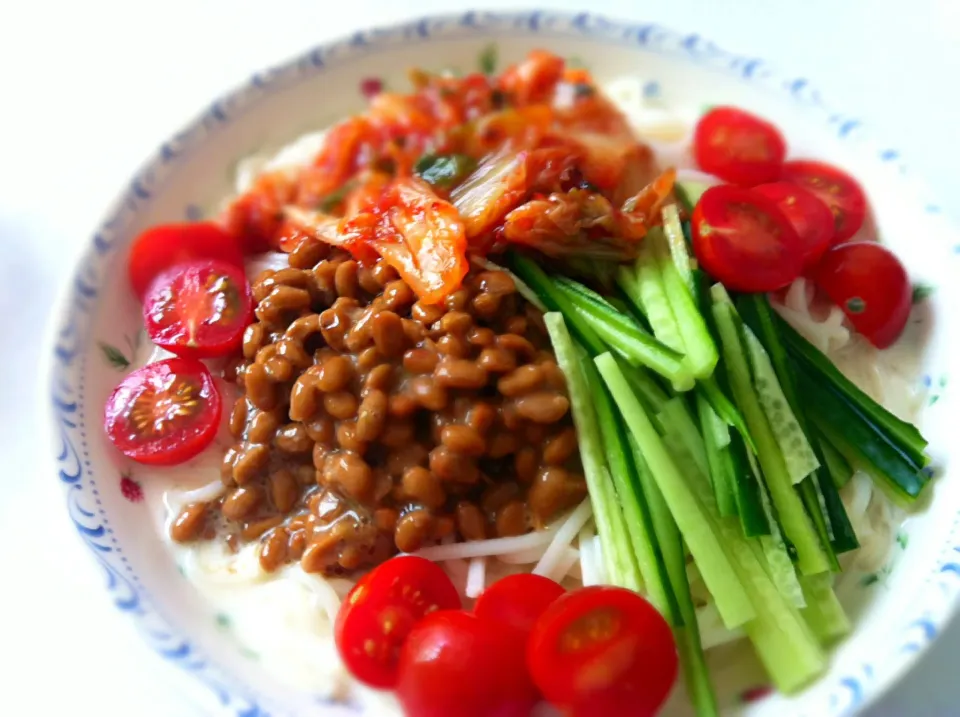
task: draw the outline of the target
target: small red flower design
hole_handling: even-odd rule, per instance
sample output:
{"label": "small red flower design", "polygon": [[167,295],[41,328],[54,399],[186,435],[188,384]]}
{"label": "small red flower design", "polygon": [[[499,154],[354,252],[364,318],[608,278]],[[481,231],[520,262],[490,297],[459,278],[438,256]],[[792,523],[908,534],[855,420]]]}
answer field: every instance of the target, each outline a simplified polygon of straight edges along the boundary
{"label": "small red flower design", "polygon": [[741,703],[747,704],[759,701],[773,692],[772,686],[766,685],[749,688],[743,691],[740,696]]}
{"label": "small red flower design", "polygon": [[123,496],[129,501],[135,503],[141,502],[144,497],[142,488],[140,484],[127,475],[123,475],[120,481],[120,489]]}
{"label": "small red flower design", "polygon": [[365,98],[370,99],[383,91],[383,83],[380,78],[370,77],[362,80],[360,84],[360,92]]}

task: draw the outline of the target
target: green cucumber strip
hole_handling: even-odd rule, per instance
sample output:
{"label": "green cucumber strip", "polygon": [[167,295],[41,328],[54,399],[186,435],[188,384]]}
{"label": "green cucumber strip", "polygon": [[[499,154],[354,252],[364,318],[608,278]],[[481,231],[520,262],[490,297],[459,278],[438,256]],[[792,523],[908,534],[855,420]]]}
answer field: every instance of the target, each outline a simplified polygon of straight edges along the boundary
{"label": "green cucumber strip", "polygon": [[646,334],[637,326],[626,321],[622,315],[618,315],[616,320],[612,320],[593,304],[567,293],[576,316],[587,324],[604,343],[634,366],[645,366],[672,380],[684,372],[683,362],[676,353],[664,346],[654,338]]}
{"label": "green cucumber strip", "polygon": [[701,570],[704,581],[714,598],[725,624],[732,628],[751,620],[755,614],[744,588],[733,574],[730,561],[718,539],[716,523],[680,473],[639,401],[633,393],[612,355],[605,354],[594,360],[644,458],[659,487],[686,544]]}
{"label": "green cucumber strip", "polygon": [[623,515],[619,506],[604,452],[604,446],[592,398],[600,385],[591,386],[589,376],[594,374],[592,361],[581,356],[582,352],[572,338],[561,313],[551,312],[544,315],[544,319],[558,363],[566,379],[572,414],[577,433],[581,459],[608,576],[615,584],[639,591],[641,584],[641,577],[634,559]]}
{"label": "green cucumber strip", "polygon": [[804,408],[798,397],[795,382],[795,372],[789,360],[775,320],[775,315],[766,296],[760,295],[740,296],[739,304],[743,309],[744,320],[759,334],[783,394],[782,398],[787,402],[796,423],[804,438],[804,442],[811,450],[818,466],[814,472],[800,483],[798,491],[821,539],[822,544],[831,546],[827,556],[834,572],[840,572],[840,566],[835,554],[855,549],[859,545],[842,501],[826,472],[820,447],[809,425]]}
{"label": "green cucumber strip", "polygon": [[[686,451],[675,454],[679,470],[687,477],[689,487],[704,507],[704,517],[712,521],[718,540],[733,566],[740,584],[746,591],[755,610],[756,617],[743,625],[763,663],[781,690],[790,691],[798,689],[822,672],[827,663],[815,638],[795,606],[782,595],[780,589],[771,577],[776,571],[767,562],[766,556],[757,541],[744,538],[737,520],[720,518],[708,481],[699,471]],[[668,433],[663,441],[672,449],[683,445],[683,438]],[[696,567],[703,577],[703,564],[694,557]]]}
{"label": "green cucumber strip", "polygon": [[530,259],[515,252],[509,252],[508,257],[508,266],[540,299],[543,304],[551,311],[560,312],[570,324],[570,328],[576,336],[578,340],[592,357],[607,350],[606,346],[589,324],[576,313],[573,305],[562,292],[557,289],[554,283],[538,265]]}
{"label": "green cucumber strip", "polygon": [[711,186],[705,183],[692,180],[677,181],[674,185],[675,191],[682,204],[683,204],[688,214],[692,213],[697,203],[704,192]]}
{"label": "green cucumber strip", "polygon": [[697,390],[695,394],[695,402],[697,406],[697,412],[701,419],[701,429],[705,438],[708,430],[712,435],[715,445],[719,448],[725,448],[730,445],[731,440],[730,433],[730,427],[717,413],[703,391]]}
{"label": "green cucumber strip", "polygon": [[815,636],[805,621],[799,610],[784,599],[771,579],[761,557],[752,549],[736,550],[735,567],[743,583],[749,586],[752,601],[757,611],[756,619],[744,625],[744,630],[750,639],[761,661],[778,689],[787,694],[796,692],[821,675],[826,670],[827,660]]}
{"label": "green cucumber strip", "polygon": [[794,607],[802,608],[806,605],[804,597],[793,562],[790,557],[776,520],[770,500],[762,484],[759,485],[761,503],[770,527],[770,536],[760,536],[753,545],[760,550],[764,558],[770,577],[783,597]]}
{"label": "green cucumber strip", "polygon": [[[722,419],[737,430],[755,453],[755,446],[740,412],[728,397],[730,392],[725,370],[715,371],[714,376],[698,382],[698,389],[704,392],[712,407]],[[713,318],[712,309],[712,302],[708,288],[706,275],[698,269],[694,271],[695,284],[697,288],[698,302],[700,312],[714,340],[714,345],[718,346],[720,341]]]}
{"label": "green cucumber strip", "polygon": [[757,537],[771,534],[771,528],[763,509],[760,497],[760,484],[751,467],[750,462],[752,455],[749,451],[741,435],[732,435],[729,453],[732,465],[734,480],[733,484],[736,503],[743,533],[747,537]]}
{"label": "green cucumber strip", "polygon": [[632,364],[646,366],[671,379],[683,370],[683,356],[670,349],[644,330],[629,314],[620,311],[598,294],[577,282],[561,277],[554,281],[555,289],[568,300],[578,314],[595,332],[608,345]]}
{"label": "green cucumber strip", "polygon": [[736,429],[752,451],[756,450],[754,442],[742,414],[736,406],[727,396],[720,384],[720,380],[726,378],[727,371],[717,371],[713,377],[698,382],[698,390],[706,397],[714,411],[730,426]]}
{"label": "green cucumber strip", "polygon": [[[677,603],[672,591],[664,562],[658,546],[648,505],[644,501],[632,454],[626,438],[625,430],[618,415],[612,398],[599,376],[595,376],[597,386],[594,404],[609,468],[632,548],[649,600],[673,625],[683,625]],[[589,379],[592,388],[595,381]]]}
{"label": "green cucumber strip", "polygon": [[[660,274],[661,284],[668,301],[684,347],[685,363],[696,379],[708,379],[714,372],[719,356],[716,346],[695,300],[689,268],[689,259],[687,259],[688,270],[686,277],[677,268],[675,256],[671,257],[665,241],[658,234],[652,237],[654,255],[658,263]],[[682,246],[682,235],[679,240]]]}
{"label": "green cucumber strip", "polygon": [[[622,266],[618,269],[617,276],[618,285],[627,295],[631,302],[639,307],[650,324],[657,339],[666,346],[681,354],[686,351],[681,332],[663,284],[660,270],[652,246],[663,238],[662,228],[654,227],[647,235],[641,245],[638,258],[633,268]],[[675,391],[689,391],[694,386],[694,379],[688,365],[684,364],[681,374],[670,378]],[[633,282],[627,276],[631,271],[635,274]]]}
{"label": "green cucumber strip", "polygon": [[672,261],[679,275],[691,296],[695,296],[696,291],[691,268],[691,261],[676,205],[671,204],[664,207],[662,211],[663,225],[663,230],[669,249]]}
{"label": "green cucumber strip", "polygon": [[710,679],[701,639],[697,613],[693,603],[688,580],[686,559],[679,530],[635,439],[628,433],[628,439],[645,501],[651,514],[655,534],[669,578],[672,594],[679,608],[679,622],[674,623],[674,633],[687,691],[698,717],[708,717],[718,715],[717,701]]}
{"label": "green cucumber strip", "polygon": [[870,421],[851,404],[832,386],[823,381],[821,375],[812,375],[802,368],[798,373],[798,388],[808,400],[809,415],[816,427],[854,467],[864,469],[898,504],[909,505],[920,495],[929,478],[918,465],[885,438]]}
{"label": "green cucumber strip", "polygon": [[738,407],[744,415],[749,431],[757,445],[757,454],[766,484],[777,510],[785,536],[796,548],[801,574],[816,574],[830,569],[830,562],[800,498],[794,489],[778,444],[751,383],[749,368],[740,337],[739,321],[731,301],[722,285],[716,284],[711,290],[714,298],[713,313],[720,336],[731,387]]}
{"label": "green cucumber strip", "polygon": [[854,472],[848,461],[843,456],[832,444],[821,435],[817,435],[818,443],[823,456],[825,465],[835,486],[838,490],[844,487],[852,477]]}
{"label": "green cucumber strip", "polygon": [[656,379],[644,369],[627,365],[625,361],[618,359],[618,364],[631,387],[643,404],[646,410],[657,414],[670,397],[658,383]]}
{"label": "green cucumber strip", "polygon": [[637,272],[630,268],[622,266],[618,268],[615,278],[617,286],[636,311],[645,318],[647,318],[646,310],[640,298],[641,293],[638,276]]}
{"label": "green cucumber strip", "polygon": [[800,581],[807,605],[801,612],[807,623],[822,645],[828,646],[848,635],[851,629],[850,622],[832,587],[833,578],[829,573],[813,576],[803,576]]}
{"label": "green cucumber strip", "polygon": [[709,478],[710,474],[708,460],[703,439],[684,402],[678,397],[674,397],[666,402],[656,417],[665,432],[672,432],[681,439],[681,449],[688,454],[699,471],[704,478]]}
{"label": "green cucumber strip", "polygon": [[774,320],[791,356],[793,357],[819,380],[828,382],[834,390],[843,396],[872,424],[900,451],[920,467],[926,466],[930,459],[924,454],[928,443],[915,426],[896,417],[867,395],[841,373],[839,369],[825,356],[797,332],[782,318],[775,316]]}
{"label": "green cucumber strip", "polygon": [[819,467],[819,463],[801,426],[791,407],[792,403],[787,398],[768,355],[760,341],[749,327],[744,326],[743,334],[753,377],[753,384],[767,420],[780,447],[789,476],[795,486]]}
{"label": "green cucumber strip", "polygon": [[[730,442],[729,429],[718,417],[705,397],[698,393],[696,400],[699,420],[712,483],[718,506],[719,514],[723,517],[737,516],[738,512],[733,487],[733,465],[728,446]],[[723,438],[727,445],[721,445]]]}

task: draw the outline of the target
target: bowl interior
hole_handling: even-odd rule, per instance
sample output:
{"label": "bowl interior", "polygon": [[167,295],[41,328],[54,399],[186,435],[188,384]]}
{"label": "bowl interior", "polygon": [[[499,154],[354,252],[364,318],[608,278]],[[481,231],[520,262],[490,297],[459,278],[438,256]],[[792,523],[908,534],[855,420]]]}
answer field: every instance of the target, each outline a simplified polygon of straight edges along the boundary
{"label": "bowl interior", "polygon": [[63,306],[54,356],[54,405],[59,477],[66,487],[71,516],[107,574],[116,605],[135,616],[152,646],[211,686],[223,704],[241,714],[336,714],[345,708],[319,707],[315,695],[295,694],[265,676],[255,657],[234,644],[228,622],[203,603],[181,576],[152,527],[158,522],[138,499],[138,489],[157,490],[137,483],[137,466],[122,463],[106,443],[99,426],[103,402],[121,376],[142,327],[139,305],[126,284],[125,261],[131,238],[148,225],[210,215],[231,190],[236,163],[363,108],[363,82],[376,78],[388,89],[406,89],[405,69],[415,66],[464,72],[515,61],[533,47],[545,47],[587,67],[602,81],[629,74],[638,78],[649,109],[692,122],[706,105],[732,104],[755,110],[784,128],[793,156],[816,156],[845,167],[865,183],[883,240],[905,260],[913,278],[937,288],[912,314],[911,338],[925,345],[921,380],[930,389],[923,427],[932,443],[938,480],[922,514],[907,521],[886,567],[853,583],[847,596],[856,611],[857,633],[836,652],[830,674],[797,698],[743,694],[743,683],[722,690],[724,704],[757,715],[840,715],[870,699],[910,664],[951,612],[959,589],[957,489],[947,470],[952,449],[946,433],[955,412],[948,388],[955,339],[944,317],[954,292],[946,278],[957,266],[957,242],[924,189],[910,177],[895,147],[871,143],[867,128],[858,121],[829,109],[806,79],[785,77],[761,62],[724,53],[699,37],[687,37],[652,26],[625,26],[590,17],[523,14],[437,18],[383,31],[372,31],[317,50],[275,70],[259,75],[240,91],[213,104],[194,124],[166,143],[129,186],[94,239]]}

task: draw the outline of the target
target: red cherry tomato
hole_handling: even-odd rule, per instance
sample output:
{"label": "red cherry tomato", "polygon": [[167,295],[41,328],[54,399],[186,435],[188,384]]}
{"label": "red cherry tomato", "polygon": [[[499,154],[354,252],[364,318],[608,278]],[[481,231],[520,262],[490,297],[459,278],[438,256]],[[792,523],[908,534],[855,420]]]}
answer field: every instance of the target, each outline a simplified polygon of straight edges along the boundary
{"label": "red cherry tomato", "polygon": [[815,265],[824,252],[829,248],[834,234],[834,225],[833,216],[829,208],[815,196],[799,186],[785,182],[776,182],[757,186],[754,190],[773,201],[788,220],[795,230],[804,245],[804,269],[808,269]]}
{"label": "red cherry tomato", "polygon": [[694,135],[694,156],[701,169],[729,182],[747,186],[779,180],[786,151],[785,139],[775,126],[759,117],[734,107],[717,107],[706,113],[697,124]]}
{"label": "red cherry tomato", "polygon": [[489,622],[465,611],[445,611],[429,615],[413,628],[401,653],[397,695],[407,717],[527,717],[539,697],[526,669],[524,643],[522,635],[508,627]]}
{"label": "red cherry tomato", "polygon": [[186,461],[202,452],[213,440],[218,430],[221,414],[221,399],[209,371],[198,361],[175,358],[152,363],[133,372],[124,379],[107,400],[104,415],[104,428],[108,437],[121,452],[137,462],[154,465],[174,465]]}
{"label": "red cherry tomato", "polygon": [[141,233],[133,243],[128,266],[130,281],[137,296],[141,299],[155,277],[173,266],[199,259],[214,259],[239,266],[243,266],[243,256],[237,241],[216,224],[208,222],[173,224],[153,227]]}
{"label": "red cherry tomato", "polygon": [[244,331],[251,320],[253,309],[252,293],[242,268],[219,261],[198,261],[176,266],[156,277],[144,296],[143,314],[147,333],[155,344],[180,356],[199,358],[224,356],[240,348]]}
{"label": "red cherry tomato", "polygon": [[502,578],[493,584],[480,595],[474,607],[475,614],[482,619],[500,622],[511,626],[528,635],[538,618],[550,604],[565,593],[565,589],[554,581],[539,575],[519,573]]}
{"label": "red cherry tomato", "polygon": [[400,650],[413,626],[426,615],[438,610],[451,610],[461,607],[459,595],[445,572],[434,563],[416,556],[399,556],[386,561],[360,580],[346,597],[337,616],[335,627],[335,641],[345,665],[358,680],[375,687],[390,688],[396,684]]}
{"label": "red cherry tomato", "polygon": [[804,266],[805,246],[787,219],[772,200],[751,190],[729,185],[721,185],[708,188],[698,202],[692,215],[693,246],[698,261],[710,275],[731,290],[747,292],[763,292],[776,290],[789,284],[799,276]]}
{"label": "red cherry tomato", "polygon": [[654,715],[668,696],[677,676],[678,658],[671,629],[654,607],[636,593],[622,588],[594,586],[567,593],[550,605],[538,621],[528,642],[527,659],[534,682],[548,701],[578,717],[641,717]]}
{"label": "red cherry tomato", "polygon": [[817,286],[841,308],[858,332],[879,348],[885,348],[894,342],[902,332],[908,320],[912,302],[912,289],[905,269],[897,257],[882,245],[872,241],[839,244],[825,254],[811,276]]}
{"label": "red cherry tomato", "polygon": [[807,160],[798,160],[784,163],[782,180],[806,189],[827,205],[833,214],[834,234],[834,242],[839,243],[849,239],[860,229],[866,216],[867,206],[865,194],[859,183],[852,177],[838,168],[825,163]]}

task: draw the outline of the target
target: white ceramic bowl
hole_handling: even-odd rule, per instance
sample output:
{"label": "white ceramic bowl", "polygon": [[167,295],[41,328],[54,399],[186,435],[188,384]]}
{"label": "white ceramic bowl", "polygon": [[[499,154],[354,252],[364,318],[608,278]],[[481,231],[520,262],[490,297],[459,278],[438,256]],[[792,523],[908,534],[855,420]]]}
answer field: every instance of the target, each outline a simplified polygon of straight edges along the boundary
{"label": "white ceramic bowl", "polygon": [[891,561],[880,572],[859,581],[856,633],[836,652],[830,673],[798,697],[745,695],[727,700],[733,713],[834,717],[855,713],[905,672],[953,613],[960,593],[960,487],[952,476],[950,432],[957,412],[948,388],[953,332],[945,318],[951,290],[948,280],[960,263],[960,244],[945,223],[934,200],[911,178],[895,145],[872,141],[867,123],[835,109],[804,76],[782,74],[763,61],[726,52],[700,36],[682,34],[653,25],[628,25],[589,15],[519,12],[431,17],[390,28],[371,30],[315,49],[287,63],[254,76],[247,84],[213,103],[202,115],[162,146],[124,190],[85,252],[56,320],[51,385],[57,468],[71,519],[105,573],[111,600],[134,620],[155,652],[213,689],[226,709],[238,715],[352,715],[351,707],[320,704],[313,696],[282,689],[230,643],[211,610],[194,594],[150,528],[134,467],[120,464],[103,437],[100,424],[103,401],[120,378],[127,347],[141,327],[140,306],[129,291],[123,270],[130,241],[147,225],[204,216],[230,191],[235,164],[244,156],[282,143],[362,108],[364,80],[379,79],[388,87],[404,88],[406,67],[476,69],[479,62],[495,61],[501,66],[539,45],[586,65],[600,81],[621,75],[636,75],[647,103],[691,120],[708,104],[729,103],[756,110],[785,129],[793,153],[819,156],[851,170],[866,186],[885,241],[904,259],[913,276],[937,287],[933,297],[914,312],[926,345],[923,379],[931,391],[923,428],[932,442],[937,476],[931,501],[903,527]]}

